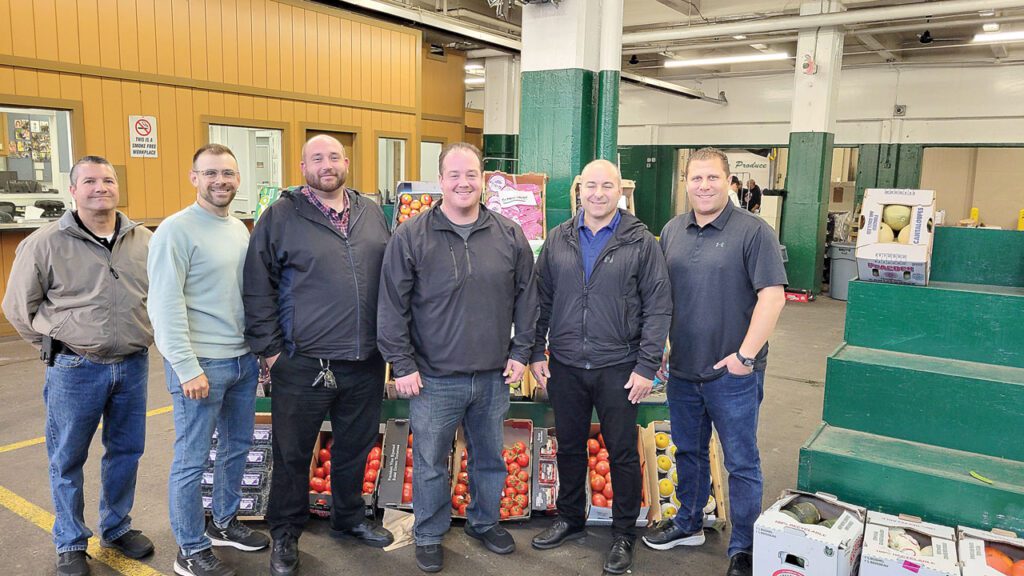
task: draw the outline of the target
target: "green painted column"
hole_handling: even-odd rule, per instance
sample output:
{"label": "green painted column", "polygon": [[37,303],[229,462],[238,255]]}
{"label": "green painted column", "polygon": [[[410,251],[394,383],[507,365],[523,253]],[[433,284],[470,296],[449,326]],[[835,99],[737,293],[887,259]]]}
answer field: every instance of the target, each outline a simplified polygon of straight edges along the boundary
{"label": "green painted column", "polygon": [[897,157],[897,171],[895,181],[895,187],[900,188],[904,188],[917,189],[920,185],[921,173],[923,158],[923,145],[903,144],[898,146]]}
{"label": "green painted column", "polygon": [[858,163],[856,179],[855,200],[855,206],[861,204],[866,189],[877,187],[880,149],[883,146],[879,144],[864,144],[859,146],[858,157]]}
{"label": "green painted column", "polygon": [[619,109],[619,98],[620,72],[616,70],[601,70],[598,75],[597,108],[597,146],[596,153],[597,157],[616,162]]}
{"label": "green painted column", "polygon": [[780,240],[786,246],[788,257],[786,268],[790,288],[820,292],[825,244],[825,236],[834,134],[825,132],[792,132],[790,138],[785,189],[789,192],[783,203]]}
{"label": "green painted column", "polygon": [[485,158],[484,169],[490,171],[498,170],[508,172],[517,172],[516,160],[518,153],[518,134],[483,134],[483,153]]}
{"label": "green painted column", "polygon": [[571,214],[569,191],[573,178],[581,172],[583,167],[595,157],[595,125],[597,97],[594,72],[582,69],[561,69],[563,70],[524,71],[522,75],[522,94],[519,148],[520,172],[544,172],[550,177],[547,186],[547,223],[549,229],[569,218]]}

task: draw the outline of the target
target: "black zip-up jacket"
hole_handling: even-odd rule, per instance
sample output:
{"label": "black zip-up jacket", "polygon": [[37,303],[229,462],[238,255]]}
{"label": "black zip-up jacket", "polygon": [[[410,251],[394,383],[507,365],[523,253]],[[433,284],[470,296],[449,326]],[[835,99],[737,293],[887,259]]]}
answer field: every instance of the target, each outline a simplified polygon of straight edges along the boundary
{"label": "black zip-up jacket", "polygon": [[300,187],[282,191],[280,198],[263,213],[252,233],[244,267],[243,292],[247,341],[255,354],[266,357],[282,352],[317,358],[352,361],[367,359],[376,352],[376,308],[382,260],[390,234],[381,208],[355,191],[348,189],[350,209],[347,239],[331,225],[329,219],[303,195]]}
{"label": "black zip-up jacket", "polygon": [[620,209],[621,218],[614,234],[600,253],[588,283],[585,279],[577,216],[551,230],[539,257],[536,268],[540,310],[531,362],[544,360],[545,343],[558,362],[578,368],[595,369],[635,361],[635,373],[652,380],[660,365],[671,322],[672,307],[670,282],[664,257],[654,237],[636,216]]}
{"label": "black zip-up jacket", "polygon": [[[433,376],[504,369],[509,357],[526,365],[534,339],[537,311],[537,298],[533,283],[533,255],[525,235],[516,223],[481,206],[479,217],[465,242],[454,229],[438,205],[398,227],[387,249],[382,273],[378,312],[378,343],[385,360],[392,363],[396,378],[418,371]],[[516,335],[510,336],[514,322]]]}

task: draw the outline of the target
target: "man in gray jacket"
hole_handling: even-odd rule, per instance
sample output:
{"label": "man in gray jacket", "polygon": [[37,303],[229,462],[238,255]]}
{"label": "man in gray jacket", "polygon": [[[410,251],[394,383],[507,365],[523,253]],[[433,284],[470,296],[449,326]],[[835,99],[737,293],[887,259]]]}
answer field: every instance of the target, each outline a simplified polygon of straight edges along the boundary
{"label": "man in gray jacket", "polygon": [[427,573],[443,569],[442,539],[450,526],[450,498],[447,459],[456,429],[463,423],[467,436],[471,502],[467,510],[466,532],[498,555],[515,551],[514,538],[497,523],[506,467],[501,457],[504,418],[509,406],[508,383],[521,379],[533,340],[538,305],[532,279],[533,255],[521,227],[482,205],[482,157],[477,147],[461,142],[444,147],[439,158],[439,181],[443,194],[442,202],[399,226],[385,253],[379,297],[378,344],[386,360],[392,362],[398,391],[410,397],[410,417],[413,434],[413,499],[417,566]]}
{"label": "man in gray jacket", "polygon": [[57,575],[78,576],[89,574],[86,551],[91,532],[83,519],[84,495],[83,468],[92,439],[102,418],[104,454],[102,460],[99,524],[102,546],[118,550],[129,558],[141,558],[154,552],[153,543],[139,531],[132,529],[129,513],[133,505],[138,462],[144,450],[148,373],[148,349],[154,338],[146,310],[147,280],[146,263],[151,232],[117,211],[119,192],[115,172],[107,159],[87,155],[72,167],[70,192],[78,210],[66,212],[60,219],[33,232],[18,247],[2,306],[6,317],[22,337],[38,348],[47,364],[43,395],[47,414],[46,433],[54,514],[53,538],[57,553]]}
{"label": "man in gray jacket", "polygon": [[[548,529],[534,537],[532,544],[537,550],[558,547],[566,540],[584,537],[590,416],[595,406],[608,452],[615,489],[611,506],[613,543],[604,564],[604,572],[621,575],[631,567],[636,540],[635,526],[642,499],[642,480],[637,444],[637,403],[649,394],[669,330],[672,306],[666,261],[654,237],[637,217],[617,207],[622,194],[618,167],[606,160],[595,160],[585,167],[581,176],[581,213],[551,230],[537,263],[537,281],[541,304],[531,367],[540,387],[548,389],[559,438],[558,468],[560,483],[557,505],[560,516]],[[591,483],[596,495],[603,489],[605,475]],[[544,354],[546,344],[551,354],[550,363]]]}

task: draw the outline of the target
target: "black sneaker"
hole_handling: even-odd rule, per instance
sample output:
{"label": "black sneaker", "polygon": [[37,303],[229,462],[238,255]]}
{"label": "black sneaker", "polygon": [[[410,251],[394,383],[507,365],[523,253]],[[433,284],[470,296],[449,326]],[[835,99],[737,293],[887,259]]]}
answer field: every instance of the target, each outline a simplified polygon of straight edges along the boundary
{"label": "black sneaker", "polygon": [[663,519],[641,539],[647,546],[656,550],[667,550],[679,546],[700,546],[706,541],[702,528],[692,533],[686,533],[682,528],[678,527],[672,519]]}
{"label": "black sneaker", "polygon": [[442,545],[438,544],[417,546],[415,552],[416,562],[418,567],[421,571],[429,573],[439,572],[443,567],[443,561],[444,557]]}
{"label": "black sneaker", "polygon": [[270,545],[270,539],[264,534],[254,531],[233,517],[226,527],[219,527],[212,520],[207,524],[206,535],[214,546],[232,547],[244,551],[259,551]]}
{"label": "black sneaker", "polygon": [[132,559],[139,559],[148,556],[154,552],[154,546],[152,541],[138,530],[131,529],[120,537],[112,541],[101,540],[100,545],[105,548],[115,549],[125,556]]}
{"label": "black sneaker", "polygon": [[91,573],[87,560],[90,556],[84,551],[70,551],[58,554],[58,558],[56,564],[56,568],[58,576],[87,576]]}
{"label": "black sneaker", "polygon": [[224,564],[216,557],[211,549],[207,548],[199,552],[186,556],[179,549],[174,566],[174,573],[182,576],[236,576],[236,572]]}
{"label": "black sneaker", "polygon": [[289,576],[294,575],[299,563],[299,555],[297,543],[297,539],[289,534],[284,534],[281,538],[274,539],[270,562],[271,574],[274,576]]}
{"label": "black sneaker", "polygon": [[746,552],[739,552],[730,558],[730,565],[726,576],[752,576],[752,557],[750,553]]}
{"label": "black sneaker", "polygon": [[475,529],[467,522],[464,528],[465,533],[471,537],[481,541],[487,549],[497,554],[509,554],[515,551],[515,542],[511,534],[500,525],[496,524],[485,532],[479,532]]}

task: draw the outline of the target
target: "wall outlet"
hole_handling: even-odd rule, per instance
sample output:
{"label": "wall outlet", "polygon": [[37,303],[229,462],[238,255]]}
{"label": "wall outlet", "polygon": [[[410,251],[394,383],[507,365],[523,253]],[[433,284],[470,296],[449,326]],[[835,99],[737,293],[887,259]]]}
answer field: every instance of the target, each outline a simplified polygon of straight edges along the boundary
{"label": "wall outlet", "polygon": [[894,117],[905,117],[907,112],[907,105],[895,104],[894,107]]}

